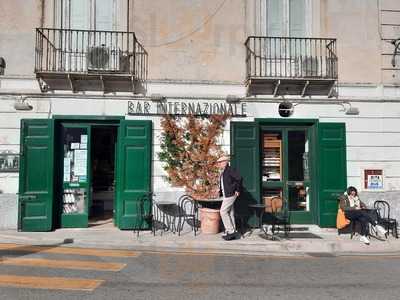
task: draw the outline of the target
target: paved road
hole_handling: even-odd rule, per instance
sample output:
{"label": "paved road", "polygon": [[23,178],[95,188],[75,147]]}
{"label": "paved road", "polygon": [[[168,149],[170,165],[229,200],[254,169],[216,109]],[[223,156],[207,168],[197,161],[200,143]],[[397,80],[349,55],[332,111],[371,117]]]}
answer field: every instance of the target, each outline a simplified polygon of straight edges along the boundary
{"label": "paved road", "polygon": [[222,256],[211,255],[189,254],[145,253],[127,251],[108,251],[87,249],[51,247],[47,248],[0,244],[0,299],[36,299],[40,300],[53,299],[187,299],[281,299],[400,299],[400,256],[384,257],[277,257]]}

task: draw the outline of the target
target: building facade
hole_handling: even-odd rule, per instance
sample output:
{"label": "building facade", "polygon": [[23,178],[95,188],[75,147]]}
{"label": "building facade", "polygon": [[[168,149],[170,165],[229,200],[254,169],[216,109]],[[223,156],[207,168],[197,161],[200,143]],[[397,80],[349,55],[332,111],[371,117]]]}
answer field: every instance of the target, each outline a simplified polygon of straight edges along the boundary
{"label": "building facade", "polygon": [[233,113],[220,140],[221,145],[231,156],[231,162],[243,175],[245,188],[241,203],[264,202],[275,196],[285,198],[293,223],[312,224],[327,227],[335,225],[338,197],[349,184],[358,188],[362,199],[371,205],[375,200],[384,199],[391,203],[393,216],[400,217],[400,150],[399,126],[400,104],[400,56],[395,52],[400,36],[400,3],[395,0],[221,0],[217,1],[179,0],[148,1],[140,0],[46,0],[24,1],[3,1],[0,5],[0,57],[4,58],[5,68],[0,80],[0,227],[27,230],[50,230],[62,227],[86,227],[100,215],[110,217],[119,229],[130,229],[135,216],[135,200],[146,192],[153,192],[158,199],[176,199],[185,191],[169,185],[157,154],[160,150],[160,117],[165,112],[181,115],[190,114]]}

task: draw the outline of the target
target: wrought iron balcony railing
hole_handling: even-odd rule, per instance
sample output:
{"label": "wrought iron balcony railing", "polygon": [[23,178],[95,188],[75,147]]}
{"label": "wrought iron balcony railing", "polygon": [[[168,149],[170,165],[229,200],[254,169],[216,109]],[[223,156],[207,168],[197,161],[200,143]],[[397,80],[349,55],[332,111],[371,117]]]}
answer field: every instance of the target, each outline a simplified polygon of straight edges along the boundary
{"label": "wrought iron balcony railing", "polygon": [[336,54],[336,39],[312,38],[274,37],[262,37],[250,36],[245,43],[246,48],[247,86],[249,95],[265,94],[282,95],[299,95],[304,96],[321,95],[334,96],[336,84],[338,77],[338,58]]}
{"label": "wrought iron balcony railing", "polygon": [[247,51],[246,59],[247,71],[247,78],[294,78],[337,79],[337,68],[336,39],[310,38],[276,37],[260,37],[250,36],[245,43]]}
{"label": "wrought iron balcony railing", "polygon": [[144,82],[147,80],[148,68],[148,54],[133,32],[102,31],[42,28],[36,28],[36,35],[35,58],[35,73],[40,74],[52,74],[93,75],[104,74],[109,76],[113,76],[123,75],[132,77],[135,81]]}

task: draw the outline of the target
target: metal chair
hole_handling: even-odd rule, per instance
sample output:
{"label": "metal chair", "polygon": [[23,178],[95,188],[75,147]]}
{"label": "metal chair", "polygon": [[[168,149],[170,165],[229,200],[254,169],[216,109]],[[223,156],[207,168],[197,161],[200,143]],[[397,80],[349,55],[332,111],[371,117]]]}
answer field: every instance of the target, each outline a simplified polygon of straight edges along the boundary
{"label": "metal chair", "polygon": [[383,200],[378,200],[374,202],[374,207],[377,211],[378,215],[378,223],[384,227],[387,231],[391,230],[392,231],[392,235],[396,238],[398,238],[397,224],[397,220],[393,218],[390,217],[390,207],[389,203]]}
{"label": "metal chair", "polygon": [[134,225],[133,232],[135,233],[136,232],[138,238],[141,230],[146,229],[150,226],[150,228],[154,236],[155,236],[155,229],[153,217],[153,206],[152,195],[154,195],[150,192],[143,195],[137,199],[136,204],[136,221]]}
{"label": "metal chair", "polygon": [[178,223],[178,235],[180,235],[180,233],[183,228],[185,222],[190,226],[194,232],[195,237],[196,236],[200,221],[199,222],[198,213],[198,203],[191,196],[187,195],[184,195],[179,198],[178,203],[177,209]]}

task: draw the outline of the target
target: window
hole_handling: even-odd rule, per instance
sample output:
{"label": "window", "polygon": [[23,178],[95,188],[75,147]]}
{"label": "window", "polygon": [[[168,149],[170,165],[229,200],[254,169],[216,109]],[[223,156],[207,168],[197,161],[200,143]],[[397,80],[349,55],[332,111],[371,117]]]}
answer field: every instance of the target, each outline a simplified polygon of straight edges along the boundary
{"label": "window", "polygon": [[56,0],[56,26],[66,29],[98,30],[116,30],[116,15],[118,0]]}
{"label": "window", "polygon": [[267,36],[282,37],[290,36],[291,37],[306,37],[311,35],[311,0],[265,0],[263,11],[265,15],[260,17],[265,20],[263,23],[266,28],[261,31],[266,33]]}

